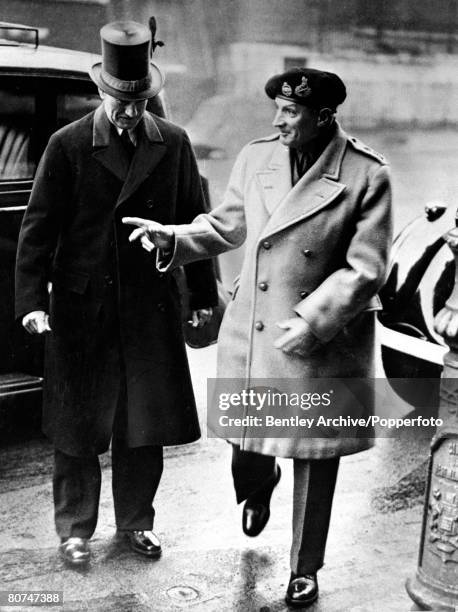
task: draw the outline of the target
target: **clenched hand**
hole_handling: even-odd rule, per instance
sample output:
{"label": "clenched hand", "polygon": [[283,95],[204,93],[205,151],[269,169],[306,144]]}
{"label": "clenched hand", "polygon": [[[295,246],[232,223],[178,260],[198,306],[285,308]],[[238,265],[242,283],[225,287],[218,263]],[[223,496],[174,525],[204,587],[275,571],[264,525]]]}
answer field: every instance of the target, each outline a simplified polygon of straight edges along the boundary
{"label": "clenched hand", "polygon": [[40,334],[51,331],[49,323],[49,318],[48,314],[43,311],[34,311],[30,313],[23,317],[22,322],[23,327],[31,334]]}
{"label": "clenched hand", "polygon": [[186,322],[194,328],[202,328],[205,324],[209,322],[213,314],[213,309],[209,307],[204,309],[193,310],[191,314],[191,319]]}
{"label": "clenched hand", "polygon": [[305,357],[309,355],[315,349],[320,345],[318,338],[314,335],[306,321],[297,315],[296,317],[284,320],[276,324],[280,329],[287,330],[274,342],[274,347],[280,349],[284,352],[290,354],[296,354]]}

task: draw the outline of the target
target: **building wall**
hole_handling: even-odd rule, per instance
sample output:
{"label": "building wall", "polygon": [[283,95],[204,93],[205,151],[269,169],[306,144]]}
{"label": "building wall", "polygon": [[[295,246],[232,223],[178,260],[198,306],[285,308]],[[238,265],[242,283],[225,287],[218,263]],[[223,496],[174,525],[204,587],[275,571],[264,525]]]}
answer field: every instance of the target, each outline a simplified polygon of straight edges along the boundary
{"label": "building wall", "polygon": [[218,33],[219,44],[238,42],[255,42],[300,45],[324,52],[345,48],[357,49],[371,53],[395,53],[403,51],[419,54],[439,51],[458,54],[458,44],[453,41],[453,33],[458,31],[458,2],[454,0],[381,0],[227,0],[202,0],[206,7],[207,23],[210,30]]}
{"label": "building wall", "polygon": [[336,32],[348,30],[349,26],[354,25],[356,12],[356,0],[346,0],[338,2],[331,0],[250,0],[249,2],[241,3],[239,25],[239,40],[256,40],[260,42],[271,42],[317,46],[328,31]]}
{"label": "building wall", "polygon": [[366,25],[377,24],[384,27],[431,32],[447,32],[452,28],[456,29],[458,22],[457,4],[455,0],[358,0],[356,8],[359,16],[359,22]]}
{"label": "building wall", "polygon": [[344,54],[321,54],[296,45],[286,45],[234,43],[222,57],[218,72],[218,91],[223,94],[251,98],[263,95],[264,84],[271,75],[283,71],[285,58],[302,57],[309,66],[337,72],[348,86],[348,97],[339,114],[344,118],[347,124],[362,127],[373,127],[394,124],[403,124],[427,126],[451,124],[458,124],[458,56],[438,55],[431,57],[413,58],[409,56],[403,58],[384,55],[368,55],[355,52]]}

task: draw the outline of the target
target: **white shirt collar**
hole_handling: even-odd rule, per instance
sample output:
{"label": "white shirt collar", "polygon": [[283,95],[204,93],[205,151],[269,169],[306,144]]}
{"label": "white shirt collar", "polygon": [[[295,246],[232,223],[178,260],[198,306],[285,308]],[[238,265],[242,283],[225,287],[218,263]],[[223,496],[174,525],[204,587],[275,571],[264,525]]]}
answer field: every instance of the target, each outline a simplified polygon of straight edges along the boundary
{"label": "white shirt collar", "polygon": [[[133,129],[131,130],[127,130],[128,132],[129,137],[131,141],[134,146],[137,146],[137,136],[136,131],[137,130]],[[124,130],[115,125],[114,127],[115,127],[117,131],[119,136],[121,136],[121,135]]]}
{"label": "white shirt collar", "polygon": [[[135,128],[131,130],[128,130],[128,134],[131,141],[134,146],[137,146],[137,137],[136,130]],[[110,122],[115,128],[119,136],[121,136],[121,135],[124,130],[115,125],[112,121],[110,117],[106,111],[104,106],[104,109],[107,117]]]}

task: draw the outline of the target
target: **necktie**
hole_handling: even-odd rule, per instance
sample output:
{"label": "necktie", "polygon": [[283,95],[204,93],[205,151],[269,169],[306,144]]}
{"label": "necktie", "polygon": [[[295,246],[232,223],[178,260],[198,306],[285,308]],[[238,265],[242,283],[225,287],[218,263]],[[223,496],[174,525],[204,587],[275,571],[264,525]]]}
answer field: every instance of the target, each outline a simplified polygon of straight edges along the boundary
{"label": "necktie", "polygon": [[304,175],[307,170],[308,166],[308,156],[304,153],[302,153],[296,152],[296,164],[297,172],[300,179]]}
{"label": "necktie", "polygon": [[304,153],[300,153],[292,148],[291,153],[291,163],[292,181],[294,185],[300,180],[307,170],[309,166],[309,160],[308,156]]}
{"label": "necktie", "polygon": [[121,134],[121,140],[125,151],[129,160],[130,161],[131,161],[135,152],[135,146],[132,142],[129,135],[127,130],[123,130]]}

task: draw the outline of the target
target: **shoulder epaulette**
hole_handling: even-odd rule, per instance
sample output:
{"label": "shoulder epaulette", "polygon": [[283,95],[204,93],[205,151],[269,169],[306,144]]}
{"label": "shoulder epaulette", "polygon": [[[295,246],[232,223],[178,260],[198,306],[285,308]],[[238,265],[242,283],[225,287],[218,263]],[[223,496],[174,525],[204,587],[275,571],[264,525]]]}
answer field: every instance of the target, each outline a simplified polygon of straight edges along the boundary
{"label": "shoulder epaulette", "polygon": [[270,142],[278,139],[280,135],[279,133],[275,133],[268,136],[256,139],[248,143],[250,145],[265,142]]}
{"label": "shoulder epaulette", "polygon": [[368,146],[360,140],[352,136],[349,136],[348,139],[352,146],[358,151],[370,157],[383,164],[387,164],[388,162],[384,156]]}

